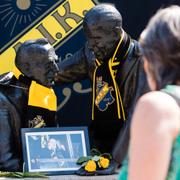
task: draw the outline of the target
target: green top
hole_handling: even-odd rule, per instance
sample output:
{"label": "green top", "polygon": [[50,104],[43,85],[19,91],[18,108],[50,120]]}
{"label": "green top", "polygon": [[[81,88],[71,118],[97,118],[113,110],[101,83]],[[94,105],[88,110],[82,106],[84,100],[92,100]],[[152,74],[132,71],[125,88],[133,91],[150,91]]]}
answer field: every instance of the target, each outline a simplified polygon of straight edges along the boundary
{"label": "green top", "polygon": [[[168,174],[166,180],[180,180],[180,133],[176,138],[173,144],[171,156],[171,159],[169,167]],[[180,87],[178,86],[172,85],[168,85],[163,91],[173,95],[173,96],[177,98],[178,102],[180,98]],[[120,171],[118,180],[127,180],[128,174],[128,159],[127,157],[124,161]]]}

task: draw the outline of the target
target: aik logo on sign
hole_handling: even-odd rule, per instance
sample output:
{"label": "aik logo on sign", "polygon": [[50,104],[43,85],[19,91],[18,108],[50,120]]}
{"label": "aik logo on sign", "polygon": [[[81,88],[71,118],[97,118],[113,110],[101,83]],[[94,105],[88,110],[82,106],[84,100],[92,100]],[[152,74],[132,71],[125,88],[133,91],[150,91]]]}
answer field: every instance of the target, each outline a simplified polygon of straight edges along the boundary
{"label": "aik logo on sign", "polygon": [[43,37],[48,38],[49,42],[54,46],[61,44],[67,38],[74,32],[79,30],[81,26],[85,13],[95,5],[95,2],[92,0],[56,0],[52,1],[46,0],[5,0],[0,2],[0,18],[1,22],[0,31],[3,33],[0,33],[1,38],[5,44],[0,43],[0,74],[10,71],[13,65],[16,52],[17,49],[21,43],[29,39],[34,39]]}

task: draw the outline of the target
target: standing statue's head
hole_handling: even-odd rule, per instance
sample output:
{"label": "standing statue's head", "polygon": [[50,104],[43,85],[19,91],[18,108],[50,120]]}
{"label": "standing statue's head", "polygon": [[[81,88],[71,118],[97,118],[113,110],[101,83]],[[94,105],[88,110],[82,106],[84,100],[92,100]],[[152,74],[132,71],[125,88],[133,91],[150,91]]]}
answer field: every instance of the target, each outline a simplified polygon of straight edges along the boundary
{"label": "standing statue's head", "polygon": [[52,86],[53,82],[53,77],[54,79],[55,74],[58,70],[56,62],[58,58],[53,47],[48,43],[47,39],[43,39],[29,40],[27,41],[22,44],[18,49],[15,60],[15,64],[18,69],[26,76],[36,81],[42,85],[48,87]]}
{"label": "standing statue's head", "polygon": [[107,60],[111,57],[120,38],[122,33],[122,17],[118,10],[112,5],[108,4],[99,4],[94,7],[87,12],[84,19],[83,24],[84,33],[85,33],[89,46],[89,47],[94,53],[97,59],[103,61]]}

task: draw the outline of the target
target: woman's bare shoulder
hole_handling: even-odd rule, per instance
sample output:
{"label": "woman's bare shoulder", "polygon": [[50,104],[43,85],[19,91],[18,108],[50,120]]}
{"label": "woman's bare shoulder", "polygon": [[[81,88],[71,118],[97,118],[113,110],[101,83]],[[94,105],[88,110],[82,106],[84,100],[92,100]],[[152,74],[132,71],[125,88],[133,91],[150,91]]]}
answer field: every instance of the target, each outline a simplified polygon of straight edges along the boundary
{"label": "woman's bare shoulder", "polygon": [[162,111],[166,110],[167,113],[178,113],[179,109],[179,107],[174,98],[169,95],[166,93],[159,91],[153,91],[148,93],[147,93],[140,97],[138,104],[139,105],[143,106],[145,108],[153,108],[151,109],[155,111],[162,112],[163,114],[166,113]]}
{"label": "woman's bare shoulder", "polygon": [[153,130],[153,128],[164,127],[168,127],[163,129],[166,131],[172,131],[174,135],[180,131],[180,109],[174,98],[173,98],[169,95],[163,92],[159,91],[152,91],[142,96],[139,100],[137,104],[135,113],[133,119],[135,119],[134,123],[139,124],[142,128],[146,128],[147,123]]}

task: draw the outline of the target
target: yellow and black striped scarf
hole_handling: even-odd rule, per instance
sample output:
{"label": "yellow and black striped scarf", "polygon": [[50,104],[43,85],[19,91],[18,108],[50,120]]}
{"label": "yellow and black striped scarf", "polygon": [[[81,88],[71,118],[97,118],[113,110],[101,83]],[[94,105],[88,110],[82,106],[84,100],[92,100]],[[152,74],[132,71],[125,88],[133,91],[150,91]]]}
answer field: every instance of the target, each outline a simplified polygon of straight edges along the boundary
{"label": "yellow and black striped scarf", "polygon": [[131,40],[129,36],[123,31],[123,33],[111,59],[107,62],[103,62],[103,63],[99,62],[96,58],[96,68],[94,73],[93,82],[93,92],[92,113],[92,119],[103,119],[108,117],[112,117],[114,119],[121,119],[126,120],[125,114],[122,101],[121,95],[117,81],[117,73],[120,68],[122,65],[124,60],[125,60],[130,48]]}
{"label": "yellow and black striped scarf", "polygon": [[29,127],[42,127],[46,126],[51,127],[55,126],[55,119],[57,108],[57,101],[56,96],[53,89],[52,88],[48,88],[39,84],[35,81],[30,79],[21,73],[19,69],[15,66],[14,67],[12,71],[15,77],[20,81],[21,81],[29,86],[29,91],[27,108],[26,117],[25,122],[26,120],[26,125]]}

